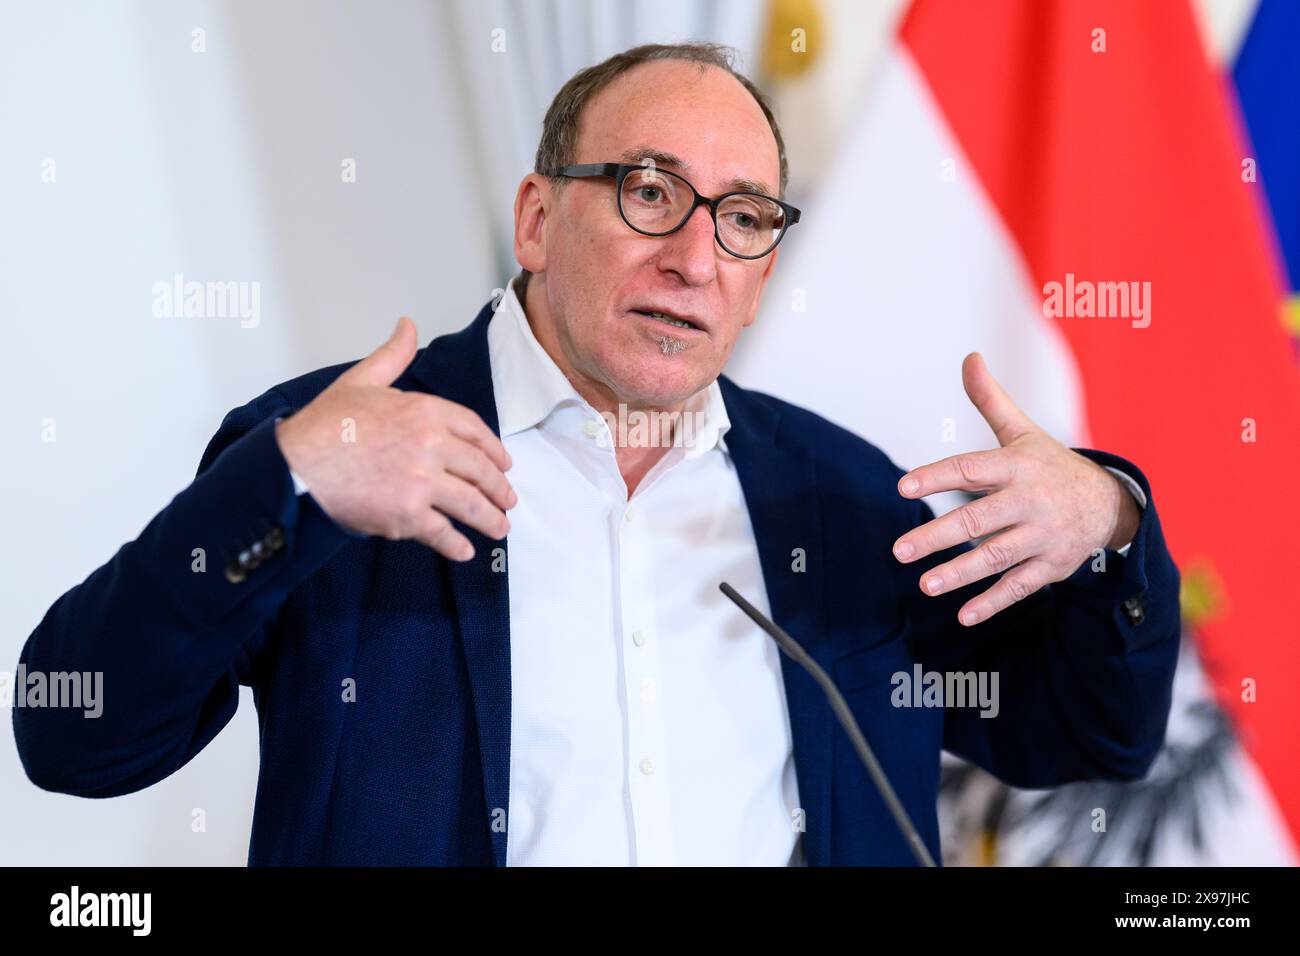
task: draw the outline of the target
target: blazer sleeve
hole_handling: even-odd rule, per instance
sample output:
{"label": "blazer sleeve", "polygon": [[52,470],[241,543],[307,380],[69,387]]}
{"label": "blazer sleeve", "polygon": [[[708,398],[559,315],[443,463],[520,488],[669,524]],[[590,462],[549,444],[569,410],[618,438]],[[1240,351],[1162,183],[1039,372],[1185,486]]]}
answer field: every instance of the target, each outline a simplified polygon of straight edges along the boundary
{"label": "blazer sleeve", "polygon": [[292,412],[282,396],[274,389],[227,415],[203,455],[196,478],[148,523],[141,533],[51,606],[22,648],[19,665],[28,673],[102,673],[102,705],[96,718],[80,708],[17,706],[24,688],[16,685],[13,724],[19,757],[29,778],[43,789],[88,797],[107,797],[136,791],[167,777],[203,749],[237,711],[239,683],[247,683],[254,661],[274,630],[276,614],[292,590],[355,536],[332,521],[309,495],[298,496],[275,437],[275,420]]}
{"label": "blazer sleeve", "polygon": [[[922,593],[918,580],[926,570],[960,554],[969,544],[906,566],[900,587],[912,650],[926,670],[986,672],[999,678],[997,716],[984,716],[976,706],[945,710],[944,747],[1010,784],[1029,788],[1053,786],[1080,779],[1135,780],[1145,775],[1164,741],[1180,639],[1179,572],[1165,544],[1154,497],[1145,476],[1130,462],[1102,451],[1075,449],[1101,465],[1119,469],[1139,483],[1147,502],[1126,556],[1110,548],[1088,560],[1068,578],[1044,588],[984,622],[967,628],[956,621],[960,606],[995,583],[993,576],[936,598]],[[931,519],[933,511],[923,502],[910,502],[909,528]]]}

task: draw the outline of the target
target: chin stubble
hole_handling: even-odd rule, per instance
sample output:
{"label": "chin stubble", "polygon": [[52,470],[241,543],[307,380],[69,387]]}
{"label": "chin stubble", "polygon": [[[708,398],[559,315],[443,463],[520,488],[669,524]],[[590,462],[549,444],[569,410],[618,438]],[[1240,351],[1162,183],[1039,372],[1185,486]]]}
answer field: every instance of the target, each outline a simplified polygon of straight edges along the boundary
{"label": "chin stubble", "polygon": [[679,352],[686,348],[686,344],[680,339],[664,335],[656,337],[658,341],[663,355],[671,355]]}

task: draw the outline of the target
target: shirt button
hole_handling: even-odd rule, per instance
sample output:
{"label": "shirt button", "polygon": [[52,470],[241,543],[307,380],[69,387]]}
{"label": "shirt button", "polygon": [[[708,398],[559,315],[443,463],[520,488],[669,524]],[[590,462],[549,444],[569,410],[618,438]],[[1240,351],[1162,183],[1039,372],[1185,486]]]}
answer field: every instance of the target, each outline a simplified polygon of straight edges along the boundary
{"label": "shirt button", "polygon": [[634,630],[631,636],[633,642],[635,646],[640,647],[644,645],[646,640],[644,633],[639,630]]}
{"label": "shirt button", "polygon": [[633,520],[634,514],[634,510],[629,507],[625,512],[625,521],[630,522]]}
{"label": "shirt button", "polygon": [[652,760],[649,757],[641,759],[639,767],[643,775],[649,776],[654,773],[654,765]]}
{"label": "shirt button", "polygon": [[600,421],[589,419],[584,423],[583,430],[585,435],[590,438],[594,438],[598,435],[600,427]]}

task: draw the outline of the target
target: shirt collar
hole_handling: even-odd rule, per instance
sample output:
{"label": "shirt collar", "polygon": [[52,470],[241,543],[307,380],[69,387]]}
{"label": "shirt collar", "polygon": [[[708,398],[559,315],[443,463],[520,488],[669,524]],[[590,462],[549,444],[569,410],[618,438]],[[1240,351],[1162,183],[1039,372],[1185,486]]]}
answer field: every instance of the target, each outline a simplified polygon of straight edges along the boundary
{"label": "shirt collar", "polygon": [[[595,410],[581,396],[535,337],[515,290],[517,275],[508,282],[501,300],[488,326],[488,345],[501,438],[538,426],[562,405],[576,404],[595,417]],[[694,441],[685,451],[685,458],[694,457],[716,447],[727,451],[723,436],[730,427],[730,420],[716,379],[688,399],[684,411],[702,412]]]}

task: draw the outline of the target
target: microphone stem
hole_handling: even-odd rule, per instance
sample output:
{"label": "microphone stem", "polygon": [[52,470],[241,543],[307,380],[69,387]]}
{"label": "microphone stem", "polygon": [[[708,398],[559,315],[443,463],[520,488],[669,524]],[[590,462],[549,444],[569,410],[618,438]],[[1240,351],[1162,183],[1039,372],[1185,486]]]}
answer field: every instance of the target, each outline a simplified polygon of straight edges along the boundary
{"label": "microphone stem", "polygon": [[824,670],[794,638],[756,609],[727,583],[722,582],[719,589],[776,641],[781,650],[807,671],[822,688],[834,713],[850,739],[919,865],[929,867],[936,865],[918,832],[912,824],[860,729],[856,720],[839,690]]}

